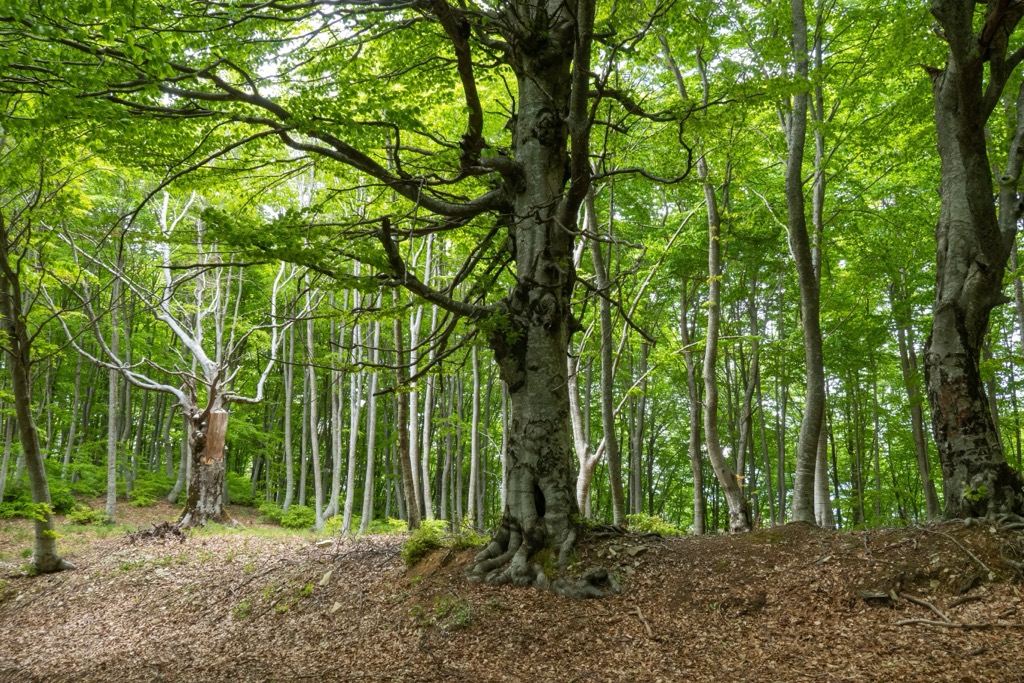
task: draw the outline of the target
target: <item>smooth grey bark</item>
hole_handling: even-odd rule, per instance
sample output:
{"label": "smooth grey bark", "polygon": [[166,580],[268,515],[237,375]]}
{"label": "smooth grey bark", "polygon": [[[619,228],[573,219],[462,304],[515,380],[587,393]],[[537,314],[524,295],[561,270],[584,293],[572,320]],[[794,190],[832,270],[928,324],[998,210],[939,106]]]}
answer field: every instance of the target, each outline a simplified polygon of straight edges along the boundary
{"label": "smooth grey bark", "polygon": [[648,361],[650,346],[645,340],[640,346],[640,358],[637,373],[640,378],[640,382],[638,388],[639,394],[635,401],[635,422],[631,437],[631,481],[633,485],[631,489],[631,513],[638,514],[643,511],[643,497],[642,478],[647,406],[647,387]]}
{"label": "smooth grey bark", "polygon": [[292,429],[293,418],[294,382],[295,336],[293,327],[286,332],[286,355],[283,370],[284,403],[283,428],[284,432],[283,441],[284,462],[285,470],[285,492],[281,510],[287,512],[293,501],[295,488],[294,455]]}
{"label": "smooth grey bark", "polygon": [[806,140],[809,97],[807,90],[808,66],[807,25],[804,0],[791,0],[792,44],[794,55],[794,78],[799,85],[792,97],[786,128],[787,154],[785,178],[789,245],[796,267],[800,292],[805,364],[805,402],[797,447],[791,516],[793,521],[815,523],[814,506],[814,483],[820,433],[824,411],[825,387],[820,319],[820,291],[808,232],[803,184],[803,160]]}
{"label": "smooth grey bark", "polygon": [[[309,455],[312,465],[312,473],[314,488],[315,530],[322,530],[325,522],[324,515],[324,496],[320,457],[318,401],[318,390],[316,378],[315,361],[314,320],[310,316],[307,320],[306,329],[306,346],[307,360],[305,369],[306,381],[305,397],[308,408],[308,432],[310,443]],[[311,294],[307,289],[306,298],[306,308],[311,310]]]}
{"label": "smooth grey bark", "polygon": [[907,319],[909,311],[904,300],[897,298],[895,284],[889,287],[891,304],[896,321],[897,337],[903,382],[910,408],[912,433],[915,447],[915,455],[925,501],[926,517],[930,522],[941,517],[941,507],[931,473],[931,462],[928,451],[922,406],[924,398],[921,394],[918,370],[918,360],[912,330]]}
{"label": "smooth grey bark", "polygon": [[[371,346],[370,371],[367,390],[366,437],[366,465],[364,478],[363,501],[359,531],[360,535],[366,532],[373,518],[374,506],[374,488],[377,426],[377,398],[378,374],[375,368],[379,365],[380,357],[381,326],[379,321],[374,321]],[[378,296],[376,307],[380,307],[380,296]],[[442,518],[444,518],[443,511],[444,498],[442,496]]]}
{"label": "smooth grey bark", "polygon": [[[339,499],[341,487],[343,429],[341,413],[343,398],[344,376],[335,363],[329,372],[329,384],[328,388],[330,417],[329,421],[330,431],[331,481],[328,501],[323,512],[324,521],[339,514]],[[333,319],[330,325],[330,345],[340,349],[344,347],[344,325],[338,326]],[[348,291],[343,296],[343,309],[348,309]],[[331,308],[335,307],[334,294],[330,296]]]}
{"label": "smooth grey bark", "polygon": [[703,479],[703,467],[700,444],[701,425],[700,420],[700,398],[696,378],[697,374],[687,317],[688,315],[689,301],[696,293],[688,295],[686,281],[681,284],[680,323],[680,335],[683,348],[689,404],[689,427],[688,450],[693,479],[694,493],[693,513],[694,515],[693,530],[694,535],[703,535],[706,530],[706,521],[707,515]]}
{"label": "smooth grey bark", "polygon": [[[107,522],[112,523],[116,522],[117,485],[118,427],[117,421],[119,404],[119,386],[120,374],[117,369],[111,367],[108,371],[108,402],[106,466],[107,470],[106,493],[106,505],[105,510]],[[120,327],[118,321],[118,311],[120,307],[120,291],[121,283],[119,278],[114,278],[111,288],[110,313],[111,329],[110,350],[115,357],[120,353],[119,345]]]}
{"label": "smooth grey bark", "polygon": [[[62,480],[67,480],[68,472],[74,448],[75,441],[77,433],[77,426],[79,419],[79,411],[81,400],[81,382],[83,359],[82,354],[78,354],[76,364],[72,404],[64,456],[62,464]],[[0,484],[0,495],[2,495],[3,488]]]}
{"label": "smooth grey bark", "polygon": [[[421,520],[419,507],[416,503],[415,493],[416,487],[413,475],[414,468],[409,457],[410,434],[407,428],[409,421],[409,394],[403,390],[406,382],[406,358],[404,348],[404,335],[401,317],[396,315],[393,325],[395,351],[396,385],[399,390],[397,415],[398,441],[398,458],[401,475],[402,491],[400,501],[404,500],[407,522],[410,529],[418,528]],[[397,291],[395,295],[397,304]]]}
{"label": "smooth grey bark", "polygon": [[[608,468],[609,487],[611,495],[613,524],[622,526],[625,522],[624,498],[621,471],[622,459],[615,419],[615,369],[613,359],[613,331],[611,318],[610,283],[608,267],[599,240],[590,237],[590,251],[595,273],[595,283],[599,298],[599,327],[601,368],[600,372],[602,431]],[[595,216],[592,225],[597,226],[593,192],[589,192],[586,201],[588,219]],[[609,228],[612,220],[609,216]]]}
{"label": "smooth grey bark", "polygon": [[470,463],[467,496],[467,505],[466,518],[472,526],[476,524],[477,516],[476,512],[478,499],[477,490],[479,483],[480,457],[480,396],[481,390],[479,352],[478,347],[474,345],[471,352],[472,382],[472,418],[470,434]]}
{"label": "smooth grey bark", "polygon": [[[742,475],[735,473],[723,452],[719,433],[718,416],[719,393],[717,380],[719,331],[721,319],[721,285],[722,277],[720,247],[720,236],[721,222],[715,190],[709,179],[709,173],[706,157],[702,154],[697,161],[698,172],[703,188],[708,218],[708,280],[709,286],[706,340],[703,370],[704,390],[704,431],[708,457],[726,500],[729,516],[729,528],[732,533],[749,531],[751,527],[750,511],[740,483]],[[706,105],[709,91],[705,85],[704,96]],[[703,63],[698,56],[699,69],[704,73]]]}
{"label": "smooth grey bark", "polygon": [[[351,526],[355,495],[355,479],[358,454],[357,453],[361,407],[361,396],[363,384],[363,372],[354,370],[350,373],[349,402],[349,439],[347,456],[346,485],[342,524],[342,533],[351,533]],[[351,337],[353,365],[357,367],[362,360],[361,352],[362,346],[361,325],[353,324]],[[354,301],[358,302],[358,295]]]}
{"label": "smooth grey bark", "polygon": [[946,517],[961,518],[1007,513],[1024,514],[1024,478],[1007,464],[978,367],[992,309],[1008,300],[1002,293],[1003,278],[1021,214],[1020,178],[1024,155],[1024,83],[1017,92],[1015,118],[1005,164],[994,179],[988,148],[988,123],[1014,70],[1022,60],[1019,52],[1009,53],[1011,39],[1024,13],[1024,4],[991,0],[985,6],[984,22],[976,22],[978,4],[972,0],[932,0],[930,9],[948,46],[945,68],[928,70],[932,78],[935,122],[942,169],[940,214],[936,229],[936,285],[932,327],[924,357],[927,392],[932,412],[932,424],[943,475],[944,508]]}

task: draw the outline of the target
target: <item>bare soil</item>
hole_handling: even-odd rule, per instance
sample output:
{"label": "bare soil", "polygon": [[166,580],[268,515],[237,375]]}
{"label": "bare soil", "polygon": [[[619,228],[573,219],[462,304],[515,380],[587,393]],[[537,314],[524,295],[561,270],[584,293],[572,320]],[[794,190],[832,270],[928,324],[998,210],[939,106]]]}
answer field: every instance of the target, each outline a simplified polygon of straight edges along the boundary
{"label": "bare soil", "polygon": [[[0,682],[256,681],[667,681],[1024,681],[1024,588],[1018,568],[1024,555],[1024,535],[985,524],[959,524],[836,533],[795,524],[732,537],[670,538],[610,534],[590,538],[579,545],[579,569],[601,564],[616,575],[623,592],[602,600],[570,601],[530,589],[470,584],[464,576],[473,551],[438,550],[409,570],[398,555],[403,537],[326,538],[288,533],[261,525],[250,510],[232,509],[244,528],[199,532],[182,539],[174,535],[84,531],[64,525],[62,547],[78,570],[33,579],[22,573],[20,552],[31,545],[30,526],[24,521],[0,520]],[[124,506],[125,524],[140,531],[176,517],[176,510],[162,504],[142,511]]]}

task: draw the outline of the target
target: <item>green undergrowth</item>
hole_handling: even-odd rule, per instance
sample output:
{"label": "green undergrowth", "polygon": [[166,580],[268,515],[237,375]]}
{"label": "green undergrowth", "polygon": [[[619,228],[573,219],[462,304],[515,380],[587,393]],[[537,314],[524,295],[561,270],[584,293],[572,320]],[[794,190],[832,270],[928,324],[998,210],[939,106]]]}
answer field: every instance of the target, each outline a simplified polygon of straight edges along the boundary
{"label": "green undergrowth", "polygon": [[658,516],[639,513],[639,514],[626,515],[627,525],[630,531],[636,533],[651,533],[663,536],[679,536],[684,535],[684,531],[678,527]]}
{"label": "green undergrowth", "polygon": [[475,530],[464,528],[451,532],[447,522],[443,520],[428,520],[421,522],[420,527],[412,532],[409,537],[402,545],[401,555],[407,567],[413,567],[431,551],[440,548],[447,548],[458,550],[476,547],[486,542],[488,538],[479,534]]}

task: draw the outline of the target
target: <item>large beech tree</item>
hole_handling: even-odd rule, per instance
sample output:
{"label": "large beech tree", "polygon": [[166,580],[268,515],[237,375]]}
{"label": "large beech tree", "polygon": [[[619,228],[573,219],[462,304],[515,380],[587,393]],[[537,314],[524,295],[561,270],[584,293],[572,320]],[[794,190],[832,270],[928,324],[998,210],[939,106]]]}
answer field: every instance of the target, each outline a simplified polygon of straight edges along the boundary
{"label": "large beech tree", "polygon": [[[200,0],[174,3],[114,3],[110,18],[51,16],[42,11],[11,18],[33,51],[42,42],[53,54],[30,65],[18,63],[16,77],[47,91],[87,97],[99,111],[130,111],[144,121],[178,119],[192,147],[167,166],[169,178],[212,163],[237,164],[239,149],[275,139],[291,150],[281,164],[311,159],[330,169],[332,190],[371,186],[381,199],[360,219],[339,218],[318,205],[289,219],[302,238],[235,223],[229,227],[238,243],[343,278],[343,263],[355,257],[374,267],[373,282],[403,287],[447,313],[438,338],[446,340],[457,318],[472,321],[493,350],[510,398],[506,504],[496,535],[476,560],[473,576],[496,583],[552,585],[533,558],[539,551],[550,550],[564,568],[579,531],[573,474],[567,386],[567,349],[577,324],[570,304],[577,279],[572,250],[580,236],[576,216],[590,184],[590,133],[598,99],[620,102],[623,117],[647,114],[629,95],[607,85],[611,70],[591,67],[596,5],[592,0],[554,0],[450,5],[446,0],[394,0],[379,2],[226,3]],[[441,286],[428,286],[407,263],[416,241],[428,234],[455,230],[475,241],[465,265]],[[643,38],[650,25],[648,13],[635,7],[615,23],[603,16],[601,57],[612,61]],[[563,593],[593,593],[604,576],[598,571],[582,583],[554,582]],[[75,65],[73,69],[51,69],[56,62]],[[670,122],[675,115],[662,113],[655,120]],[[132,144],[131,135],[112,144]],[[624,129],[617,119],[607,130]],[[424,101],[439,105],[427,112]]]}
{"label": "large beech tree", "polygon": [[[1002,293],[1003,278],[1023,208],[1019,188],[1024,152],[1024,82],[1009,96],[1015,116],[995,158],[990,158],[989,125],[1002,132],[1004,125],[991,121],[993,112],[1004,108],[1005,90],[1024,55],[1024,47],[1012,45],[1015,31],[1024,13],[1024,3],[1001,0],[932,0],[931,11],[938,23],[936,30],[949,46],[945,67],[928,71],[932,77],[938,145],[942,163],[941,210],[936,230],[936,286],[932,328],[925,349],[926,385],[943,475],[946,517],[967,517],[1003,513],[1024,514],[1024,483],[1019,473],[1008,467],[978,365],[992,309],[1007,300]],[[993,178],[993,164],[999,169],[997,183]]]}

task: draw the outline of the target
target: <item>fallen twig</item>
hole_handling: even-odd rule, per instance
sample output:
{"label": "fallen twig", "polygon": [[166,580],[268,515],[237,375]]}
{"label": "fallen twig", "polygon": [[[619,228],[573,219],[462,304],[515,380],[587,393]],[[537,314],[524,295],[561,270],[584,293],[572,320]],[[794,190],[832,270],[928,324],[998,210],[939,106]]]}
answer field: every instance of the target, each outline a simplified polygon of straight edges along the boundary
{"label": "fallen twig", "polygon": [[934,605],[928,601],[905,594],[902,596],[910,602],[927,608],[932,611],[947,623],[952,623],[952,620]]}
{"label": "fallen twig", "polygon": [[968,602],[975,601],[980,601],[983,596],[977,595],[971,596],[964,596],[953,601],[949,605],[950,609],[957,607]]}
{"label": "fallen twig", "polygon": [[935,626],[949,628],[956,628],[968,630],[979,630],[1001,628],[1024,629],[1024,623],[967,623],[949,622],[926,619],[908,619],[895,622],[895,625],[912,625],[917,624]]}
{"label": "fallen twig", "polygon": [[639,606],[635,604],[635,612],[638,617],[644,626],[648,636],[653,638],[654,634],[652,629],[648,621],[643,614]]}

